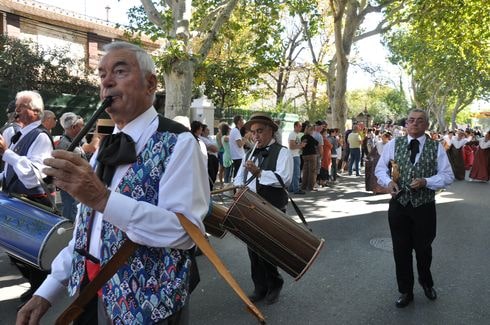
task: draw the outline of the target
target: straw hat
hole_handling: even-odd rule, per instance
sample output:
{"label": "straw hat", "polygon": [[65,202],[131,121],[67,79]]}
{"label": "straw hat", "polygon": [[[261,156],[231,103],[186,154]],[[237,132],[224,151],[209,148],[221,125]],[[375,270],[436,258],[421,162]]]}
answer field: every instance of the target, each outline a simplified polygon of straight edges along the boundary
{"label": "straw hat", "polygon": [[260,112],[258,112],[251,115],[250,119],[246,122],[244,126],[246,129],[250,129],[251,126],[256,123],[259,123],[271,126],[275,133],[278,129],[278,125],[274,123],[270,116],[268,114]]}

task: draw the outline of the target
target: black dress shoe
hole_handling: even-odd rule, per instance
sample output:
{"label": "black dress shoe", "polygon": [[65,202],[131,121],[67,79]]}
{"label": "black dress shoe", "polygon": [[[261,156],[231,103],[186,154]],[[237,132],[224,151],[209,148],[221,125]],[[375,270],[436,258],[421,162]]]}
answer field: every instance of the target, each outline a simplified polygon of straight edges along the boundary
{"label": "black dress shoe", "polygon": [[278,301],[280,292],[282,288],[283,284],[281,282],[281,284],[269,290],[266,296],[266,304],[269,305],[276,303]]}
{"label": "black dress shoe", "polygon": [[432,287],[423,287],[424,293],[425,295],[429,300],[433,300],[437,299],[437,294],[434,288]]}
{"label": "black dress shoe", "polygon": [[403,308],[409,305],[413,300],[413,293],[404,293],[406,294],[402,294],[396,301],[396,307],[399,308]]}
{"label": "black dress shoe", "polygon": [[266,292],[263,292],[255,291],[250,295],[248,297],[252,303],[257,302],[263,300],[266,296]]}

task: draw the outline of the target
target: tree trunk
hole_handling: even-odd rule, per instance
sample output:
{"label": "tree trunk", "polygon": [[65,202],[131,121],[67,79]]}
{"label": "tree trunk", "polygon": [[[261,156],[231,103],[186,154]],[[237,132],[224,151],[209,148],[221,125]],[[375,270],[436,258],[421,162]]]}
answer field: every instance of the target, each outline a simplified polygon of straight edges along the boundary
{"label": "tree trunk", "polygon": [[[347,76],[349,67],[348,56],[350,54],[352,45],[354,41],[354,36],[365,17],[358,12],[359,7],[359,3],[349,0],[339,5],[338,12],[334,19],[335,49],[336,47],[335,60],[335,76],[329,75],[329,79],[334,80],[333,99],[331,99],[333,127],[339,128],[342,132],[345,131],[345,125],[347,116],[348,108],[345,97],[347,89]],[[334,72],[330,68],[329,73]],[[345,11],[345,20],[344,18]]]}
{"label": "tree trunk", "polygon": [[185,61],[180,61],[174,64],[170,72],[165,72],[164,75],[166,96],[165,97],[165,117],[172,119],[176,116],[185,116],[190,118],[190,108],[192,97],[192,88],[195,68],[194,63],[190,60]]}

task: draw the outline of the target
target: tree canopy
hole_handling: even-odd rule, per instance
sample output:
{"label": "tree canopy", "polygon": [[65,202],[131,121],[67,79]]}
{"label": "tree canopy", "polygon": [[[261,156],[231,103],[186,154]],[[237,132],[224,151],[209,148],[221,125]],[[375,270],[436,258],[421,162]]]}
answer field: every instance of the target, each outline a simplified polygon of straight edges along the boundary
{"label": "tree canopy", "polygon": [[446,114],[448,110],[452,111],[451,123],[454,128],[457,113],[466,107],[476,99],[488,98],[490,93],[490,21],[490,2],[483,0],[472,0],[458,1],[442,0],[437,2],[431,1],[412,1],[404,10],[392,15],[391,19],[402,18],[407,22],[400,25],[387,35],[386,39],[393,54],[392,61],[403,66],[411,74],[414,101],[417,107],[427,109],[437,121],[439,129],[445,129],[447,125]]}
{"label": "tree canopy", "polygon": [[76,95],[91,95],[99,89],[94,83],[89,80],[89,72],[85,67],[83,62],[69,57],[68,49],[62,48],[56,48],[46,49],[31,41],[24,41],[4,36],[0,36],[0,87],[6,88],[13,93],[22,90],[37,90],[61,94],[66,93]]}

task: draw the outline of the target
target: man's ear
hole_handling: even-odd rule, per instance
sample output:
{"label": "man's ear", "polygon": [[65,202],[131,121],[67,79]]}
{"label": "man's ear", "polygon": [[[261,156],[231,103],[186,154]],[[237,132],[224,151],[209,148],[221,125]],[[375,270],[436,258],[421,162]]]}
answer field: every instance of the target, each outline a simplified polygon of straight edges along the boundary
{"label": "man's ear", "polygon": [[149,74],[146,79],[148,86],[147,88],[148,94],[153,94],[156,92],[157,88],[157,80],[156,75],[152,74]]}

